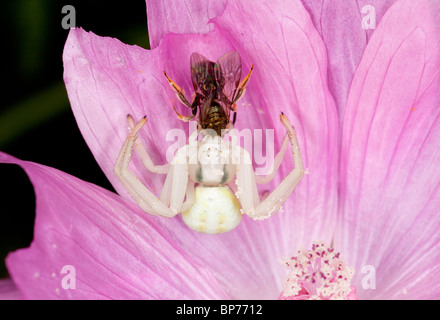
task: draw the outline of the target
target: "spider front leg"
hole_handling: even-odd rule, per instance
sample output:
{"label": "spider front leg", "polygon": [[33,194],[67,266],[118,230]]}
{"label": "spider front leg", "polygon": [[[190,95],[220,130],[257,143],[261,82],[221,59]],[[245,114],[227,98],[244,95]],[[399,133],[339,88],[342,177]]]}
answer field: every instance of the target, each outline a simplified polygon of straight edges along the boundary
{"label": "spider front leg", "polygon": [[138,204],[140,208],[150,214],[159,215],[166,217],[171,217],[180,212],[186,193],[188,181],[188,166],[186,161],[176,161],[186,154],[186,147],[179,149],[171,166],[168,173],[172,178],[168,179],[170,198],[169,205],[159,199],[149,190],[143,185],[140,181],[128,168],[130,162],[132,151],[138,137],[138,132],[147,121],[145,116],[131,130],[125,141],[117,158],[114,168],[114,172],[120,181],[124,186],[128,192]]}
{"label": "spider front leg", "polygon": [[[281,206],[291,194],[301,180],[305,173],[301,155],[297,140],[292,126],[285,115],[281,114],[280,119],[286,129],[288,138],[291,144],[294,162],[294,168],[282,182],[261,202],[260,201],[256,185],[256,177],[252,165],[249,154],[243,149],[239,164],[237,170],[237,185],[240,193],[239,200],[242,206],[243,211],[252,218],[256,220],[260,220],[268,218],[280,209]],[[281,151],[279,155],[284,154]]]}
{"label": "spider front leg", "polygon": [[[137,139],[136,138],[135,144],[135,148],[145,167],[151,172],[161,174],[168,174],[170,165],[168,164],[160,166],[161,165],[155,165],[149,156],[145,148],[141,142]],[[133,118],[130,114],[127,116],[127,120],[130,128],[130,131],[134,129],[135,125]]]}
{"label": "spider front leg", "polygon": [[264,184],[268,183],[273,179],[277,172],[284,158],[289,142],[289,136],[286,134],[283,140],[281,148],[277,155],[276,155],[274,160],[273,167],[270,171],[270,173],[266,175],[256,175],[255,178],[257,184]]}

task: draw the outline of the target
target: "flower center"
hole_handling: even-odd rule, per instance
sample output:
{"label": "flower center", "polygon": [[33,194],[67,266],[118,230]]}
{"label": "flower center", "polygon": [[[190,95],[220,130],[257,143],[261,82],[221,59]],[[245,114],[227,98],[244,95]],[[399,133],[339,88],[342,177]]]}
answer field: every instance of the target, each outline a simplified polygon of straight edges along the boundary
{"label": "flower center", "polygon": [[300,250],[297,255],[287,259],[283,262],[290,271],[279,299],[284,300],[314,300],[345,299],[352,300],[357,299],[356,291],[355,287],[351,286],[351,279],[354,273],[354,269],[345,265],[339,253],[332,248],[328,247],[322,242],[314,242],[312,246],[311,250]]}

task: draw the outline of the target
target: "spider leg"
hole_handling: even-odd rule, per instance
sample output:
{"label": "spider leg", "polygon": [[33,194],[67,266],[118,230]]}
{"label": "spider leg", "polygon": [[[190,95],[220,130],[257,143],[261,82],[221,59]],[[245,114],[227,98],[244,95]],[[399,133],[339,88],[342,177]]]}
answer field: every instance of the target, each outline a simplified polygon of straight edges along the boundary
{"label": "spider leg", "polygon": [[[135,144],[135,148],[144,165],[150,172],[154,173],[163,174],[167,174],[169,170],[170,165],[169,164],[163,165],[155,165],[148,154],[144,146],[139,140],[140,139],[136,139]],[[130,128],[130,132],[135,126],[134,121],[132,116],[128,114],[127,118]]]}
{"label": "spider leg", "polygon": [[276,156],[274,160],[273,166],[271,170],[268,171],[271,172],[267,175],[256,175],[255,177],[257,185],[258,184],[264,184],[268,183],[273,179],[277,172],[283,160],[289,143],[289,139],[287,134],[286,134],[283,140],[283,142],[280,150]]}
{"label": "spider leg", "polygon": [[181,212],[185,212],[187,210],[193,205],[195,197],[194,194],[195,187],[195,183],[189,180],[188,183],[187,189],[185,202],[183,204],[181,210]]}
{"label": "spider leg", "polygon": [[255,208],[259,205],[260,201],[258,190],[256,185],[255,176],[250,155],[246,150],[237,145],[234,150],[234,156],[239,157],[239,161],[237,165],[236,182],[237,190],[235,194],[241,205],[243,212],[244,213],[250,216],[254,216]]}
{"label": "spider leg", "polygon": [[[160,199],[166,206],[170,206],[171,202],[173,187],[173,183],[176,183],[173,179],[174,175],[174,170],[169,170],[168,174],[166,178],[160,195]],[[182,205],[180,212],[183,212],[190,208],[194,201],[194,183],[189,178],[186,190],[186,197],[185,201]]]}
{"label": "spider leg", "polygon": [[146,212],[153,212],[152,208],[147,202],[143,201],[136,191],[132,185],[125,180],[122,175],[122,167],[121,165],[127,151],[127,146],[129,142],[129,141],[128,137],[124,142],[124,143],[116,160],[114,168],[114,172],[116,176],[122,184],[127,191],[133,198],[138,204],[141,209]]}
{"label": "spider leg", "polygon": [[255,220],[261,220],[269,217],[279,210],[281,206],[290,195],[299,183],[304,175],[304,168],[297,140],[292,126],[285,115],[281,114],[280,119],[287,131],[287,135],[291,145],[295,168],[283,180],[264,200],[260,202],[259,196],[256,190],[256,180],[249,154],[245,154],[238,165],[237,172],[237,181],[238,189],[243,191],[239,198],[243,211]]}
{"label": "spider leg", "polygon": [[[146,188],[128,168],[130,161],[133,148],[137,139],[138,132],[148,120],[144,117],[131,131],[125,141],[117,158],[114,169],[115,174],[129,193],[138,204],[140,208],[149,213],[166,217],[171,217],[179,213],[181,208],[186,191],[188,176],[187,164],[183,161],[174,161],[170,169],[173,175],[171,185],[171,199],[169,207],[155,196],[151,191]],[[176,158],[181,159],[182,155],[186,153],[186,147],[179,149]]]}

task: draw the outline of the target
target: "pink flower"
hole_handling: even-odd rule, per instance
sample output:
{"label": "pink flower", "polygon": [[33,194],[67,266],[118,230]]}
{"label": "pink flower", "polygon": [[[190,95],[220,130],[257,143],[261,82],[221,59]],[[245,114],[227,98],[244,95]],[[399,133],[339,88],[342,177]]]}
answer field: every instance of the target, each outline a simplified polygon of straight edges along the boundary
{"label": "pink flower", "polygon": [[[380,20],[375,31],[362,32],[360,10],[323,2],[322,11],[344,12],[343,17],[357,18],[347,26],[337,13],[320,20],[311,1],[304,1],[308,10],[297,0],[267,5],[258,1],[218,3],[212,8],[193,4],[183,11],[176,2],[164,7],[148,3],[150,37],[153,50],[149,51],[79,29],[70,31],[64,51],[65,83],[78,125],[97,161],[120,196],[51,168],[0,154],[0,162],[20,164],[28,174],[35,188],[38,206],[32,247],[9,254],[6,264],[23,298],[124,299],[137,298],[160,299],[230,299],[279,298],[288,272],[279,260],[293,254],[302,247],[309,248],[315,240],[322,240],[340,252],[345,264],[354,268],[353,286],[359,299],[431,299],[440,297],[440,217],[439,213],[440,147],[439,91],[440,69],[438,28],[440,7],[438,2],[399,0],[387,10],[377,10]],[[294,124],[306,166],[309,172],[278,214],[265,221],[257,222],[246,219],[233,231],[215,236],[196,233],[185,226],[178,217],[170,219],[147,215],[139,209],[113,174],[113,165],[127,132],[126,115],[130,112],[137,120],[146,113],[150,120],[140,134],[157,165],[165,163],[166,132],[172,128],[187,129],[175,116],[172,107],[173,94],[162,74],[164,69],[190,93],[189,55],[197,51],[214,60],[231,49],[240,53],[245,71],[254,63],[255,68],[245,96],[239,105],[237,128],[275,128],[277,148],[285,133],[277,117],[282,110]],[[146,186],[159,193],[164,179],[147,173],[136,158],[131,168]],[[278,178],[267,188],[272,189],[292,167],[289,157],[282,166]],[[350,34],[349,30],[359,30],[352,35],[354,46],[343,46],[339,35]],[[313,295],[316,289],[303,280],[300,295]],[[375,273],[374,286],[364,281],[373,269]],[[319,258],[310,270],[324,272]],[[64,279],[75,273],[74,287]],[[338,273],[327,270],[333,285]],[[354,57],[351,69],[346,66],[347,56]],[[362,47],[360,38],[370,39]]]}
{"label": "pink flower", "polygon": [[11,279],[0,279],[0,300],[16,300],[21,298],[21,295],[19,291],[14,283]]}

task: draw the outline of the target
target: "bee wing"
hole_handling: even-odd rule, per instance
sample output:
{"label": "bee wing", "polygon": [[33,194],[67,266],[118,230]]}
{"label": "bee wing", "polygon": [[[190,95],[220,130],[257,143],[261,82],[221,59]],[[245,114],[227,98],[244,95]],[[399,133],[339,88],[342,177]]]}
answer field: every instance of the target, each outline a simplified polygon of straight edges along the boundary
{"label": "bee wing", "polygon": [[233,101],[236,93],[237,87],[239,86],[241,75],[241,60],[240,56],[237,52],[233,51],[226,54],[219,58],[215,67],[215,75],[216,81],[222,89],[223,94],[227,97],[229,101]]}
{"label": "bee wing", "polygon": [[191,75],[193,85],[195,91],[201,91],[197,89],[199,89],[201,85],[211,83],[214,79],[213,71],[214,67],[214,63],[210,61],[202,55],[194,52],[190,57]]}

